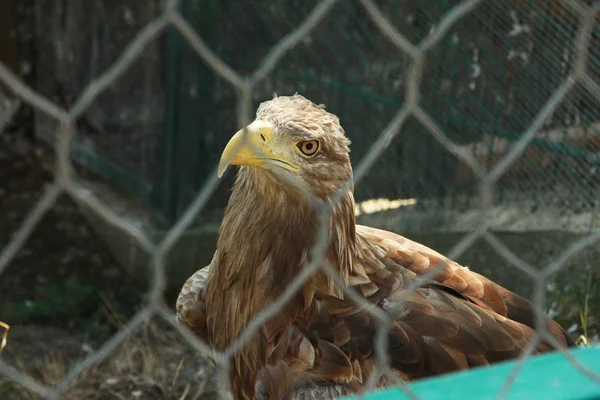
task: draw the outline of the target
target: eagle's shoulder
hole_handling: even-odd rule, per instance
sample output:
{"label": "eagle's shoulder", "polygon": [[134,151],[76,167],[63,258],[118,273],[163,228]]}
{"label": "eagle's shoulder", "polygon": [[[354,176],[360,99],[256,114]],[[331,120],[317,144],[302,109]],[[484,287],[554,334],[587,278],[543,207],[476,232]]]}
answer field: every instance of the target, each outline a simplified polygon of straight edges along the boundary
{"label": "eagle's shoulder", "polygon": [[487,307],[501,315],[506,316],[507,311],[505,302],[497,291],[497,285],[492,285],[490,280],[472,271],[468,268],[445,256],[427,246],[395,233],[365,226],[357,225],[357,232],[361,238],[368,242],[370,246],[374,246],[382,250],[384,254],[380,258],[389,260],[403,267],[418,276],[429,275],[429,280],[442,284],[465,296],[476,300]]}
{"label": "eagle's shoulder", "polygon": [[[395,233],[358,224],[356,228],[359,237],[365,242],[365,246],[377,249],[380,263],[390,265],[393,271],[395,265],[399,265],[414,274],[416,278],[431,273],[430,280],[436,284],[440,290],[448,288],[469,302],[496,316],[507,318],[531,328],[535,329],[536,312],[533,303],[484,276],[422,244]],[[573,345],[573,341],[557,322],[546,316],[547,327],[551,334],[561,343],[568,345]],[[407,272],[403,272],[405,281]]]}

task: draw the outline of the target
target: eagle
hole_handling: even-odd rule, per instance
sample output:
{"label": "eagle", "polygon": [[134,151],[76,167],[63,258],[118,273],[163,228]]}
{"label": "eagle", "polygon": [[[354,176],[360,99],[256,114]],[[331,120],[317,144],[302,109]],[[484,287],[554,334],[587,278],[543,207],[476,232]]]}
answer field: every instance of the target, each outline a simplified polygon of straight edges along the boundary
{"label": "eagle", "polygon": [[[336,272],[345,285],[367,301],[361,305],[353,302],[331,276],[318,268],[283,307],[252,334],[230,361],[229,382],[231,391],[235,399],[304,399],[331,398],[361,392],[372,378],[377,389],[395,382],[378,373],[375,341],[381,322],[364,304],[372,305],[388,315],[391,322],[386,339],[390,368],[397,380],[405,382],[517,358],[531,342],[534,355],[555,349],[545,338],[535,341],[536,315],[533,305],[526,299],[426,246],[395,233],[356,224],[349,142],[338,117],[299,94],[290,96],[277,96],[260,104],[254,121],[231,138],[222,153],[218,173],[220,178],[229,165],[238,166],[237,176],[218,232],[216,250],[210,264],[194,273],[183,285],[176,303],[176,319],[217,351],[224,351],[236,341],[259,312],[279,298],[299,274],[312,263],[326,264]],[[544,315],[547,330],[562,346],[574,346],[573,341],[557,322]],[[328,229],[320,259],[313,249],[321,235],[319,228],[324,222]],[[323,204],[328,206],[327,221],[320,217]],[[424,275],[437,267],[437,273]]]}

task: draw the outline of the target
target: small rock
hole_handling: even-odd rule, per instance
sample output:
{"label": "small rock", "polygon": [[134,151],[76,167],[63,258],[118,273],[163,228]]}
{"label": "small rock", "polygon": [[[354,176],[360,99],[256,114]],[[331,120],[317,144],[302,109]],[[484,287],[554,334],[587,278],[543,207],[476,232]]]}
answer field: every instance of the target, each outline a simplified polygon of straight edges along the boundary
{"label": "small rock", "polygon": [[[90,353],[93,352],[93,348],[87,343],[83,343],[81,347],[81,350],[86,353]],[[108,384],[108,380],[113,379],[114,379],[115,383],[116,383],[117,380],[114,378],[109,378],[107,381]]]}
{"label": "small rock", "polygon": [[118,382],[117,378],[111,377],[112,378],[107,378],[105,381],[106,384],[109,385],[114,385]]}

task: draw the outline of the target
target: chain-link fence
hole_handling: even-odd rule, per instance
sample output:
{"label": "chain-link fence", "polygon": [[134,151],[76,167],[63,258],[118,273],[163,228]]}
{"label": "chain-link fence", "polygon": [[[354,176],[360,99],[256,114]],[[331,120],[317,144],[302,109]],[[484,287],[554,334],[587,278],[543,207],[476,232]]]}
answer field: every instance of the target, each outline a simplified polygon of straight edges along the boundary
{"label": "chain-link fence", "polygon": [[[369,304],[364,298],[345,286],[342,280],[324,260],[328,223],[321,224],[319,239],[312,250],[315,257],[311,264],[307,265],[288,288],[283,296],[258,314],[233,346],[222,354],[214,355],[209,346],[201,342],[176,322],[172,310],[165,305],[162,296],[166,283],[165,258],[176,242],[207,203],[218,186],[216,166],[191,204],[159,243],[154,243],[148,234],[129,221],[124,219],[87,190],[74,176],[71,155],[73,140],[77,133],[76,122],[105,90],[128,70],[144,50],[170,27],[176,29],[206,65],[235,91],[237,98],[237,126],[246,126],[251,120],[255,98],[260,83],[267,79],[287,53],[317,29],[335,9],[339,2],[334,0],[324,0],[307,9],[291,31],[278,39],[250,73],[243,75],[215,55],[180,12],[176,1],[168,2],[144,28],[138,32],[117,60],[102,74],[88,83],[70,108],[66,109],[42,96],[23,82],[4,65],[0,65],[0,81],[23,101],[57,122],[55,177],[0,255],[0,274],[5,270],[46,212],[51,209],[60,195],[65,193],[80,204],[91,209],[108,223],[126,233],[151,256],[152,283],[146,306],[132,318],[106,343],[70,369],[66,377],[54,387],[49,387],[18,371],[15,367],[0,359],[0,372],[40,396],[51,399],[59,398],[79,375],[108,356],[149,317],[157,315],[171,323],[194,348],[208,356],[214,356],[223,374],[227,372],[229,356],[240,350],[247,338],[278,311],[298,291],[309,275],[319,269],[326,272],[351,300],[372,313],[381,323],[375,343],[379,372],[396,381],[387,363],[385,333],[389,323],[389,317]],[[354,184],[361,182],[397,136],[401,135],[409,122],[416,124],[457,160],[466,166],[477,181],[480,198],[480,215],[476,229],[464,237],[447,253],[450,258],[457,258],[477,240],[483,238],[504,258],[535,282],[534,301],[539,314],[544,308],[548,279],[560,270],[576,254],[600,241],[600,231],[594,230],[581,239],[566,247],[551,264],[540,270],[526,263],[513,253],[487,228],[486,215],[493,203],[496,184],[537,138],[537,134],[573,93],[580,93],[586,101],[600,101],[600,88],[589,62],[596,16],[600,9],[600,3],[565,0],[550,3],[561,5],[578,23],[572,46],[573,54],[559,79],[546,91],[547,99],[530,117],[526,127],[505,150],[505,154],[487,169],[474,153],[439,126],[436,105],[431,109],[424,106],[423,99],[430,97],[426,92],[434,90],[429,79],[428,54],[441,45],[451,29],[488,2],[481,0],[464,1],[456,4],[449,2],[434,28],[415,38],[401,32],[387,17],[389,11],[385,5],[369,0],[362,0],[355,5],[364,11],[365,19],[390,41],[388,49],[409,62],[408,72],[402,81],[403,95],[398,98],[398,107],[374,142],[366,147],[354,172]],[[581,366],[540,324],[536,341],[544,339],[555,345],[576,368],[600,384],[600,378]],[[466,124],[481,117],[476,114],[456,116]],[[331,206],[320,205],[321,220],[326,221]],[[520,90],[537,90],[526,81],[519,84]],[[534,348],[529,345],[521,360],[526,359]],[[412,398],[417,398],[408,386],[401,385]],[[438,272],[434,267],[425,277],[433,277]],[[417,146],[426,146],[429,140],[424,139]],[[570,108],[580,110],[580,103],[576,104]],[[511,386],[508,381],[504,393]]]}
{"label": "chain-link fence", "polygon": [[[578,22],[577,14],[559,2],[517,1],[490,1],[483,4],[449,28],[438,44],[428,50],[428,62],[423,65],[420,104],[454,143],[473,153],[487,171],[504,155],[511,144],[518,139],[546,100],[568,75],[574,57]],[[334,8],[335,19],[328,17],[290,51],[255,90],[253,106],[273,93],[290,94],[297,90],[325,104],[341,118],[352,141],[354,158],[360,159],[366,154],[376,132],[381,131],[403,103],[411,57],[401,52],[383,35],[358,2],[341,1]],[[567,203],[571,192],[577,192],[583,206],[589,208],[597,198],[597,140],[598,102],[585,91],[575,90],[570,92],[550,118],[546,119],[520,159],[498,180],[494,194],[497,203],[530,201],[541,207]],[[468,166],[451,154],[431,136],[422,135],[421,125],[410,118],[403,128],[402,139],[394,141],[357,188],[357,201],[375,197],[392,198],[417,198],[426,208],[459,207],[458,196],[474,198],[477,190],[476,179]],[[234,2],[205,2],[185,1],[186,18],[202,35],[208,46],[235,70],[250,73],[261,63],[263,55],[293,26],[297,26],[318,2],[248,2],[233,8]],[[178,208],[184,207],[201,183],[189,170],[206,171],[217,161],[208,149],[225,145],[226,132],[236,127],[228,116],[235,107],[236,92],[217,75],[203,70],[188,47],[183,44],[173,68],[182,75],[176,98],[180,105],[175,115],[182,140],[179,153],[186,161],[176,174],[184,176]],[[460,2],[444,0],[429,4],[418,1],[378,2],[378,6],[386,20],[412,43],[420,42],[438,28],[441,17]],[[594,76],[598,63],[595,51],[598,33],[594,24],[589,55],[589,72]],[[207,95],[215,98],[207,117],[194,113]],[[218,190],[213,198],[215,209],[229,197],[226,190]],[[203,155],[203,159],[194,163],[195,153],[186,158],[184,145]],[[200,139],[194,134],[200,128],[205,134]],[[210,18],[215,24],[205,24],[203,18]],[[203,88],[201,94],[187,87]]]}
{"label": "chain-link fence", "polygon": [[[217,162],[211,149],[223,146],[228,133],[237,126],[230,116],[236,110],[237,90],[196,55],[194,49],[172,28],[148,45],[125,74],[108,86],[77,120],[78,135],[73,146],[74,160],[140,197],[169,219],[180,216]],[[530,1],[487,1],[448,30],[427,55],[420,103],[452,141],[473,153],[488,171],[519,137],[555,88],[567,77],[576,53],[575,43],[580,20],[577,14],[557,1]],[[375,136],[403,103],[411,57],[399,52],[356,1],[341,0],[312,32],[297,43],[255,87],[251,104],[255,107],[273,92],[286,95],[298,91],[325,104],[343,120],[357,160],[364,156]],[[145,3],[105,0],[88,5],[63,0],[55,2],[39,2],[36,20],[37,91],[67,109],[88,81],[113,62],[133,34],[161,11],[157,0]],[[571,193],[578,193],[578,208],[586,210],[597,206],[598,103],[587,91],[571,90],[552,116],[545,121],[521,157],[496,183],[495,201],[502,204],[527,202],[540,208],[571,203]],[[395,140],[357,189],[357,201],[378,197],[419,199],[419,207],[430,209],[472,207],[478,183],[468,166],[448,152],[433,137],[421,135],[421,124],[409,118],[400,140]],[[242,75],[250,74],[279,39],[304,20],[319,1],[252,1],[248,2],[187,0],[180,3],[180,13],[214,54]],[[431,4],[410,0],[378,4],[386,19],[413,43],[424,40],[437,26],[441,17],[460,2],[445,0]],[[589,76],[595,77],[600,64],[596,51],[600,28],[595,23],[591,32],[588,59]],[[206,208],[218,211],[229,196],[225,184],[214,193]],[[55,129],[53,120],[38,116],[38,135],[52,140]]]}

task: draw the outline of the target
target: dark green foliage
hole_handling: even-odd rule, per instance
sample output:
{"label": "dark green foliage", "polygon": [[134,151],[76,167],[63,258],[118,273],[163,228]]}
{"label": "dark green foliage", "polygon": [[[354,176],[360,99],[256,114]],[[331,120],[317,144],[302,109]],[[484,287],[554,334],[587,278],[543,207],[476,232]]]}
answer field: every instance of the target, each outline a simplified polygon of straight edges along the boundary
{"label": "dark green foliage", "polygon": [[[63,283],[51,282],[40,284],[35,287],[30,300],[9,302],[0,308],[0,313],[6,321],[13,325],[20,324],[41,324],[58,326],[66,329],[86,333],[91,340],[104,339],[116,330],[128,316],[132,314],[135,306],[134,299],[118,288],[109,294],[103,293],[95,286],[89,283],[84,283],[74,275],[70,275]],[[116,296],[119,300],[115,301]]]}

